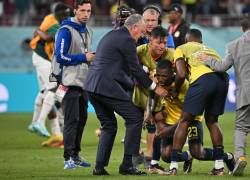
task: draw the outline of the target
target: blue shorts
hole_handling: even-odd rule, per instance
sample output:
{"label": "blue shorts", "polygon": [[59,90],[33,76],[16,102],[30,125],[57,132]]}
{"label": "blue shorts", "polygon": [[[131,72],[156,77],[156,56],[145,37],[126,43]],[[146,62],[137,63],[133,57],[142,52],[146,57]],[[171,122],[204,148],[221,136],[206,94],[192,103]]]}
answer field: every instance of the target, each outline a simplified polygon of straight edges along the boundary
{"label": "blue shorts", "polygon": [[[199,144],[203,144],[203,127],[201,122],[197,120],[192,120],[194,121],[191,121],[189,126],[188,129],[188,141],[189,145],[198,143]],[[174,132],[171,134],[170,134],[166,137],[161,140],[162,146],[163,148],[169,146],[169,145],[173,145],[173,140]]]}
{"label": "blue shorts", "polygon": [[201,122],[196,120],[194,120],[190,122],[188,129],[188,142],[189,144],[193,144],[196,143],[204,145],[203,144],[203,127]]}
{"label": "blue shorts", "polygon": [[183,111],[189,113],[193,115],[202,115],[204,111],[208,114],[215,115],[220,115],[224,113],[224,109],[228,88],[228,77],[226,73],[222,73],[215,72],[211,73],[205,74],[192,83],[189,88],[185,97],[183,108]]}

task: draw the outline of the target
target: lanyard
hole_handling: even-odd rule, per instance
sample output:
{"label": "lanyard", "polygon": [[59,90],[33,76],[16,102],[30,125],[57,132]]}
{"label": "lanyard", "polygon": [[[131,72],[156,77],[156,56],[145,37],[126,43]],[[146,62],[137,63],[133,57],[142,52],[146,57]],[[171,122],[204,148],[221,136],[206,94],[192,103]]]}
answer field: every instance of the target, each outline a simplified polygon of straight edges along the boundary
{"label": "lanyard", "polygon": [[84,52],[87,53],[88,52],[87,45],[87,28],[85,34],[84,32],[85,38],[83,38],[82,33],[78,31],[83,43],[84,47]]}

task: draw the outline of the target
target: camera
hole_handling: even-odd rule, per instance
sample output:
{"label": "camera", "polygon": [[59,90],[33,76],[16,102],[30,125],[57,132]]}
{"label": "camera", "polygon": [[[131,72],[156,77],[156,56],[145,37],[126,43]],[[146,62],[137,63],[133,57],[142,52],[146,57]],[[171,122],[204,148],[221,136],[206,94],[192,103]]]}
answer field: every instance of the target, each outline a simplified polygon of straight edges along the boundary
{"label": "camera", "polygon": [[117,11],[116,25],[115,26],[116,28],[120,27],[124,25],[125,21],[131,14],[135,13],[135,10],[128,7],[124,5],[123,5],[119,7]]}

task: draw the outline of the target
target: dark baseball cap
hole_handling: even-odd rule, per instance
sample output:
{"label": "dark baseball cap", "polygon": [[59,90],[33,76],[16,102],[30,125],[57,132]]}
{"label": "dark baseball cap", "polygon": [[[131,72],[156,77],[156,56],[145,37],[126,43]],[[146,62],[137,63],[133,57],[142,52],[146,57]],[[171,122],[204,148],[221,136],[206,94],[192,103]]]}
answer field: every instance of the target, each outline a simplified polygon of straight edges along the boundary
{"label": "dark baseball cap", "polygon": [[172,4],[170,7],[164,10],[166,12],[174,11],[178,12],[182,14],[183,12],[183,10],[180,4]]}

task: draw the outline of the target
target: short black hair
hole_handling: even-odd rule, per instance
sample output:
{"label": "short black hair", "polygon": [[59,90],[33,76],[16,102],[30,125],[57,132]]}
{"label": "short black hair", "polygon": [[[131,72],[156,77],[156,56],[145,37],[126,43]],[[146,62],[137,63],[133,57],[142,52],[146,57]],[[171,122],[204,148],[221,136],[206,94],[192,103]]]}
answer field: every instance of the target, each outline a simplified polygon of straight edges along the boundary
{"label": "short black hair", "polygon": [[196,29],[190,29],[187,33],[193,37],[198,39],[202,40],[202,34],[200,30]]}
{"label": "short black hair", "polygon": [[91,1],[92,0],[75,0],[74,3],[74,9],[77,9],[79,5],[88,4],[92,4]]}
{"label": "short black hair", "polygon": [[72,9],[67,5],[61,2],[59,2],[55,4],[54,7],[54,14],[56,19],[60,22],[64,19],[70,16],[73,16],[73,9]]}
{"label": "short black hair", "polygon": [[157,63],[157,68],[161,69],[165,69],[173,71],[173,65],[171,61],[167,59],[160,59]]}
{"label": "short black hair", "polygon": [[155,27],[151,32],[150,35],[153,37],[166,37],[168,34],[166,29],[161,26],[159,26]]}
{"label": "short black hair", "polygon": [[241,25],[242,29],[244,32],[248,29],[250,29],[250,16],[248,15],[246,15],[246,17],[245,15],[241,21]]}
{"label": "short black hair", "polygon": [[59,2],[55,5],[54,12],[56,13],[54,14],[66,11],[70,12],[70,7],[63,3]]}

